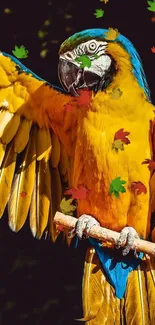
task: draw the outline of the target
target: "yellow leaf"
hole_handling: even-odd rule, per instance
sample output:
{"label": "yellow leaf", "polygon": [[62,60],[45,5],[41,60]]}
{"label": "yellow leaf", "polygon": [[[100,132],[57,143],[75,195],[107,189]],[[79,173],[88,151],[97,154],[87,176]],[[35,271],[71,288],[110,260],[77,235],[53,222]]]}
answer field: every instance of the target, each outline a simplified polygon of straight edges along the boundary
{"label": "yellow leaf", "polygon": [[119,151],[117,150],[122,150],[120,151],[124,150],[124,144],[119,138],[117,141],[116,139],[112,145],[112,149],[113,149],[117,152]]}
{"label": "yellow leaf", "polygon": [[110,40],[114,41],[120,34],[118,31],[118,29],[108,28],[108,32],[106,32],[104,33],[104,37],[106,40]]}
{"label": "yellow leaf", "polygon": [[72,204],[73,200],[74,199],[66,199],[65,197],[61,200],[60,204],[60,208],[62,213],[66,214],[73,215],[73,211],[77,210],[76,209],[76,206]]}

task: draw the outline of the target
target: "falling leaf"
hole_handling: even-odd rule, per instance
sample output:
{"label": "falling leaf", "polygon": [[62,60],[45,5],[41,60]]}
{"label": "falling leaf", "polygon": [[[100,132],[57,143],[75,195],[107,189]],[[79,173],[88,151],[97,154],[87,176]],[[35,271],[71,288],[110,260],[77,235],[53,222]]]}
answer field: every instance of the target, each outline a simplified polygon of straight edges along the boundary
{"label": "falling leaf", "polygon": [[108,32],[106,32],[104,33],[104,37],[107,41],[108,40],[114,41],[120,34],[118,31],[118,29],[108,28]]}
{"label": "falling leaf", "polygon": [[150,11],[151,11],[155,12],[155,0],[151,1],[147,1],[147,2],[149,6],[149,7],[146,8]]}
{"label": "falling leaf", "polygon": [[49,49],[43,49],[40,53],[40,57],[43,58],[45,58],[47,56],[48,50]]}
{"label": "falling leaf", "polygon": [[25,198],[27,195],[27,193],[23,191],[23,192],[20,193],[20,197]]}
{"label": "falling leaf", "polygon": [[124,142],[123,144],[122,140],[118,139],[117,141],[116,139],[112,145],[112,149],[114,149],[117,153],[119,149],[120,150],[123,151],[124,149]]}
{"label": "falling leaf", "polygon": [[14,55],[16,57],[20,59],[23,59],[28,57],[28,51],[22,44],[19,48],[16,44],[15,46],[15,48],[16,49],[12,50],[12,52]]}
{"label": "falling leaf", "polygon": [[121,193],[125,193],[126,191],[126,190],[123,185],[124,184],[126,184],[126,181],[120,179],[122,178],[118,177],[117,177],[111,181],[110,186],[110,191],[109,191],[111,195],[113,193],[116,198],[120,197],[119,196],[120,191]]}
{"label": "falling leaf", "polygon": [[43,30],[39,30],[37,35],[38,35],[39,38],[42,39],[46,37],[48,33],[47,32]]}
{"label": "falling leaf", "polygon": [[141,163],[144,164],[148,164],[148,169],[151,171],[155,170],[155,161],[148,159],[144,159],[146,160]]}
{"label": "falling leaf", "polygon": [[72,188],[68,190],[65,191],[65,194],[68,195],[72,195],[72,199],[78,199],[82,200],[86,199],[88,192],[90,192],[90,190],[88,190],[85,186],[81,185],[79,185],[78,188]]}
{"label": "falling leaf", "polygon": [[65,28],[66,33],[67,32],[69,32],[73,29],[72,28],[68,26],[68,27]]}
{"label": "falling leaf", "polygon": [[154,15],[151,19],[151,20],[154,24],[155,20],[155,16]]}
{"label": "falling leaf", "polygon": [[79,63],[80,63],[80,68],[82,68],[86,67],[90,68],[91,64],[91,59],[86,55],[81,55],[74,60]]}
{"label": "falling leaf", "polygon": [[4,11],[5,14],[11,14],[11,9],[7,8],[5,8]]}
{"label": "falling leaf", "polygon": [[79,97],[76,98],[77,102],[80,106],[84,106],[87,107],[91,104],[90,103],[92,96],[92,91],[86,90],[79,90],[78,93],[79,93]]}
{"label": "falling leaf", "polygon": [[130,144],[130,141],[127,137],[130,133],[131,132],[123,131],[124,129],[123,128],[119,130],[115,133],[114,137],[114,141],[119,139],[120,140],[127,145]]}
{"label": "falling leaf", "polygon": [[95,18],[99,18],[103,17],[104,14],[104,10],[100,9],[96,9],[95,13],[93,14],[97,17]]}
{"label": "falling leaf", "polygon": [[142,182],[138,181],[139,182],[132,182],[131,187],[132,190],[136,191],[136,194],[139,195],[142,193],[146,194],[147,192],[147,188],[146,187]]}
{"label": "falling leaf", "polygon": [[60,208],[62,213],[66,214],[73,215],[73,213],[76,209],[76,207],[73,203],[73,199],[66,199],[65,197],[61,200],[60,204]]}
{"label": "falling leaf", "polygon": [[112,92],[109,93],[112,99],[119,99],[122,95],[123,92],[119,89],[121,88],[114,88],[113,87]]}
{"label": "falling leaf", "polygon": [[109,0],[100,0],[100,2],[104,2],[105,4],[109,2]]}
{"label": "falling leaf", "polygon": [[154,45],[151,49],[152,53],[155,53],[155,47]]}
{"label": "falling leaf", "polygon": [[56,230],[59,231],[63,231],[64,229],[65,228],[61,225],[57,225],[56,223]]}
{"label": "falling leaf", "polygon": [[50,25],[51,23],[49,19],[48,19],[44,21],[44,26],[46,26],[46,27]]}
{"label": "falling leaf", "polygon": [[65,14],[64,17],[66,19],[72,19],[72,15],[70,14]]}
{"label": "falling leaf", "polygon": [[72,105],[69,103],[65,105],[65,110],[67,111],[71,111],[72,109]]}

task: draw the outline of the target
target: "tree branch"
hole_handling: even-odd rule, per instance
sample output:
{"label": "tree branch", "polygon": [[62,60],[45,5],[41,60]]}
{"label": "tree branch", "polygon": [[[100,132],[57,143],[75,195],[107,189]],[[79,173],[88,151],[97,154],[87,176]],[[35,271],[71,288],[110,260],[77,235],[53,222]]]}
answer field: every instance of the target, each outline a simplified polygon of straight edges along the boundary
{"label": "tree branch", "polygon": [[[106,244],[110,243],[114,245],[116,245],[120,234],[119,232],[113,231],[109,229],[98,226],[93,226],[90,231],[90,236],[104,242]],[[72,230],[74,229],[77,221],[77,220],[78,219],[68,215],[64,215],[64,214],[60,212],[56,212],[54,219],[54,223],[61,226],[65,229]],[[155,256],[155,244],[151,242],[145,240],[139,239],[135,239],[132,249],[136,249],[137,252],[142,252],[151,255]],[[122,245],[123,248],[125,245],[125,241]]]}

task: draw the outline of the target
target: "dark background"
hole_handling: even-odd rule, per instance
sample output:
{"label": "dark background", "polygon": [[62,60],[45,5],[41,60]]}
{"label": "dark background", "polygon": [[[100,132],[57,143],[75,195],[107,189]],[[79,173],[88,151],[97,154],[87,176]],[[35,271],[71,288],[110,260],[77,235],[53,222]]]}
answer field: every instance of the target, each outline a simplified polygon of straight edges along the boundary
{"label": "dark background", "polygon": [[[154,70],[155,64],[155,53],[151,52],[151,47],[155,46],[155,25],[152,21],[153,13],[147,10],[147,1],[141,0],[110,0],[106,5],[98,0],[52,0],[29,0],[25,1],[1,0],[0,7],[0,49],[11,54],[15,45],[24,45],[29,51],[29,57],[21,61],[37,74],[56,85],[60,84],[57,77],[58,51],[60,44],[69,36],[78,31],[89,28],[106,28],[111,27],[116,28],[124,35],[132,41],[141,56],[147,78],[151,91],[152,100],[155,104],[154,84],[155,80]],[[7,224],[7,215],[0,222],[0,324],[5,325],[11,324],[36,325],[73,325],[78,323],[73,319],[82,317],[81,300],[81,287],[83,266],[86,244],[81,242],[76,250],[74,247],[68,248],[60,238],[56,244],[44,239],[40,241],[32,238],[28,224],[17,234],[12,233]],[[102,18],[96,20],[94,14],[96,8],[101,8],[106,11]],[[11,9],[8,14],[6,8]],[[42,54],[47,54],[43,59]]]}

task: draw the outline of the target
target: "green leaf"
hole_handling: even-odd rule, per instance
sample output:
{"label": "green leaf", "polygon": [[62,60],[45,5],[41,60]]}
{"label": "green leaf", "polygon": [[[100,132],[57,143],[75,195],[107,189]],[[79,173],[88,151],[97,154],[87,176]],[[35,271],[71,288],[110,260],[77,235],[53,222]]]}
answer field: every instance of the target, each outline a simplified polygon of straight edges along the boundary
{"label": "green leaf", "polygon": [[116,151],[117,153],[119,149],[120,150],[123,151],[124,149],[124,142],[123,144],[122,140],[118,139],[117,141],[116,139],[112,145],[112,149]]}
{"label": "green leaf", "polygon": [[104,10],[100,9],[96,9],[95,13],[93,14],[97,17],[95,18],[99,18],[103,17],[104,14]]}
{"label": "green leaf", "polygon": [[28,51],[22,44],[19,48],[16,44],[15,46],[15,48],[16,49],[12,50],[12,52],[14,55],[16,57],[20,59],[23,59],[28,57]]}
{"label": "green leaf", "polygon": [[86,55],[81,55],[74,60],[79,63],[80,63],[80,68],[88,67],[89,69],[91,66],[91,59]]}
{"label": "green leaf", "polygon": [[118,198],[119,196],[120,191],[121,193],[125,193],[126,191],[126,190],[123,185],[124,184],[126,184],[126,181],[125,180],[121,180],[121,178],[119,177],[117,177],[111,181],[110,186],[109,193],[111,194],[113,193],[115,197],[116,197]]}
{"label": "green leaf", "polygon": [[149,6],[149,7],[146,8],[150,11],[151,11],[155,12],[155,0],[151,1],[147,1],[147,2]]}

